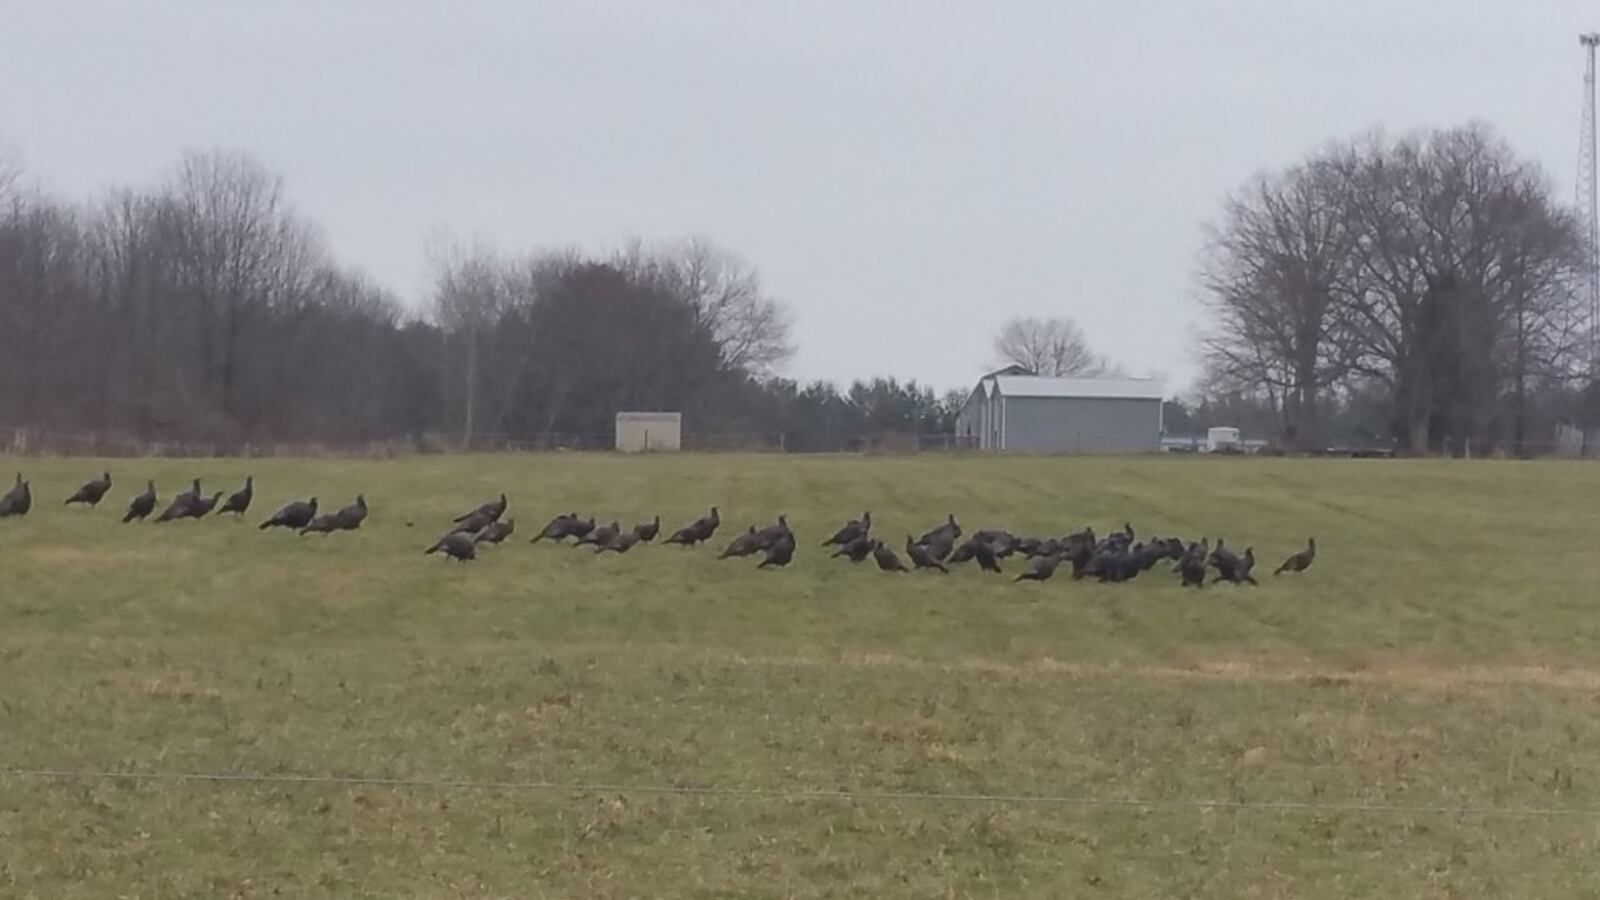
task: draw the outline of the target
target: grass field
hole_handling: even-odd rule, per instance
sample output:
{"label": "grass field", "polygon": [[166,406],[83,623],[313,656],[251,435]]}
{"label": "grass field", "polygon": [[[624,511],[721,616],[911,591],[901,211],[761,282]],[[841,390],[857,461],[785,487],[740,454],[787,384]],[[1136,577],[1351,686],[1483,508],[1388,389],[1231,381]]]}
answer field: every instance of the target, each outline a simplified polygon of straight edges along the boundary
{"label": "grass field", "polygon": [[[35,485],[35,513],[0,523],[0,778],[0,897],[932,897],[1339,897],[1596,896],[1600,879],[1600,465],[1546,463],[1242,460],[545,456],[421,457],[392,462],[112,460],[117,486],[98,512],[62,508],[59,501],[104,465],[96,460],[19,460]],[[1093,523],[1255,545],[1263,586],[1185,592],[1164,572],[1124,585],[1015,583],[968,570],[897,577],[827,559],[815,544],[865,507],[894,545],[955,511],[965,526],[1059,533]],[[722,505],[725,534],[787,511],[802,550],[789,571],[755,571],[753,561],[714,561],[715,549],[647,546],[621,558],[526,542],[551,514],[573,508],[630,523],[660,512],[669,531],[714,503]],[[250,520],[119,526],[123,504],[151,476],[169,493],[195,475],[230,491],[251,470],[259,488]],[[449,517],[505,489],[521,533],[465,568],[420,554]],[[14,774],[16,770],[236,773],[495,782],[473,787],[97,780]],[[373,513],[360,533],[301,537],[252,527],[282,501],[313,493],[333,507],[365,491]],[[1320,542],[1317,566],[1298,578],[1268,574],[1311,533]],[[660,786],[752,790],[748,795],[635,791]],[[892,793],[1058,798],[1032,801],[886,796]],[[611,787],[531,789],[511,781]]]}

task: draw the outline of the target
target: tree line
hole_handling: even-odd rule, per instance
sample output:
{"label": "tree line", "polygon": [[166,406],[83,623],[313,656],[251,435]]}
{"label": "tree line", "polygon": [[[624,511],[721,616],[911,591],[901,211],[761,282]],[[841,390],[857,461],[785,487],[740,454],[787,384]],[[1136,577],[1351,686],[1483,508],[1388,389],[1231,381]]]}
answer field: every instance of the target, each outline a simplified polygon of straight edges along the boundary
{"label": "tree line", "polygon": [[511,435],[547,445],[606,444],[617,410],[679,410],[703,438],[778,440],[788,449],[822,450],[858,446],[892,435],[944,433],[952,428],[954,398],[940,398],[928,387],[883,376],[855,382],[842,391],[826,380],[802,384],[775,375],[776,367],[793,353],[787,309],[763,291],[757,272],[732,253],[700,239],[649,246],[636,242],[598,260],[571,252],[505,256],[480,248],[448,248],[436,254],[433,320],[441,334],[442,423],[469,443],[475,435]]}
{"label": "tree line", "polygon": [[1202,346],[1207,368],[1206,395],[1270,408],[1282,439],[1290,445],[1316,446],[1335,429],[1365,431],[1412,452],[1458,451],[1466,446],[1523,450],[1533,441],[1548,441],[1558,420],[1600,427],[1600,395],[1590,357],[1592,332],[1582,288],[1589,263],[1582,230],[1573,211],[1554,200],[1546,177],[1485,126],[1474,125],[1393,136],[1377,132],[1327,146],[1295,165],[1259,176],[1230,196],[1208,232],[1199,277],[1211,323]]}
{"label": "tree line", "polygon": [[[153,186],[115,188],[84,203],[66,202],[27,184],[18,170],[0,167],[0,428],[232,447],[253,443],[346,444],[400,439],[443,446],[604,446],[618,410],[682,410],[691,444],[716,438],[824,451],[950,431],[964,395],[887,377],[803,384],[776,374],[793,351],[788,310],[739,256],[706,240],[630,244],[603,255],[572,250],[511,255],[441,243],[433,253],[430,303],[415,310],[336,259],[315,224],[291,207],[280,178],[241,153],[191,153]],[[1171,406],[1169,432],[1235,423],[1304,448],[1352,438],[1423,452],[1523,447],[1549,439],[1558,421],[1600,428],[1600,391],[1587,356],[1592,327],[1581,290],[1588,261],[1576,217],[1554,199],[1542,173],[1482,125],[1393,136],[1376,133],[1329,145],[1293,166],[1260,176],[1233,193],[1208,231],[1198,275],[1210,321],[1198,345],[1207,369],[1198,402]],[[995,360],[1047,375],[1115,374],[1119,367],[1095,353],[1070,318],[1008,321],[994,339]]]}
{"label": "tree line", "polygon": [[756,271],[732,253],[700,239],[650,246],[636,243],[602,255],[565,251],[514,256],[446,246],[435,252],[430,307],[416,311],[335,258],[315,224],[291,207],[281,179],[245,155],[215,152],[187,154],[168,176],[152,186],[113,189],[87,202],[71,204],[28,185],[15,167],[0,172],[0,428],[117,437],[137,442],[207,443],[223,449],[270,442],[341,444],[401,439],[463,447],[507,443],[590,446],[608,443],[617,410],[683,410],[690,436],[745,435],[799,449],[835,449],[869,443],[884,435],[948,431],[955,401],[920,385],[873,377],[841,389],[822,381],[802,385],[774,374],[792,351],[788,310],[764,291]]}

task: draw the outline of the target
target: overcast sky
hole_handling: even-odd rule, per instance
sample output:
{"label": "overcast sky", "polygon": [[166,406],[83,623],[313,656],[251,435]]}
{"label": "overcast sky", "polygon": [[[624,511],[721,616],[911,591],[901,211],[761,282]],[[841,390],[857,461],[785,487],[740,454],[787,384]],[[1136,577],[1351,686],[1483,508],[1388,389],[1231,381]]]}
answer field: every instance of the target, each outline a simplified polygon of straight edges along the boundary
{"label": "overcast sky", "polygon": [[799,350],[785,374],[841,380],[884,372],[948,387],[969,385],[991,360],[990,334],[1009,315],[1071,315],[1100,349],[1136,373],[1166,373],[1176,389],[1195,375],[1192,332],[1200,320],[1192,278],[1202,225],[1224,194],[1258,171],[1288,163],[1327,140],[1381,124],[1395,130],[1484,119],[1546,168],[1564,201],[1574,190],[1582,64],[1576,33],[1600,28],[1600,4],[1590,0],[1389,0],[1385,2],[1133,2],[866,0],[388,3],[52,3],[8,4],[0,31],[0,140],[46,188],[73,197],[162,177],[185,149],[244,149],[284,176],[294,204],[322,225],[335,253],[417,305],[425,299],[427,234],[441,228],[512,251],[569,246],[605,250],[627,239],[704,235],[746,257],[793,312]]}

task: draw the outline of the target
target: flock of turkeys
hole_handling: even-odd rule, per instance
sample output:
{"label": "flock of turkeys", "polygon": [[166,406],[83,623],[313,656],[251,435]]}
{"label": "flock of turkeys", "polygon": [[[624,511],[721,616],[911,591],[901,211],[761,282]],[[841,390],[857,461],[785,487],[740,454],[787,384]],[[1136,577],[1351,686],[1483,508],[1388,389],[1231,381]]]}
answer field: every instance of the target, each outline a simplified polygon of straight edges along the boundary
{"label": "flock of turkeys", "polygon": [[[985,572],[1000,574],[1014,557],[1023,560],[1014,581],[1048,581],[1064,563],[1074,579],[1093,578],[1103,582],[1127,582],[1165,562],[1186,587],[1202,588],[1208,580],[1255,585],[1253,546],[1236,553],[1221,538],[1186,541],[1178,537],[1149,536],[1141,540],[1131,524],[1099,537],[1091,527],[1060,536],[1021,536],[1002,529],[984,529],[965,536],[954,514],[917,538],[907,533],[903,544],[904,558],[874,533],[870,510],[844,524],[820,546],[834,549],[830,556],[861,564],[870,557],[880,571],[898,573],[926,570],[948,575],[951,566],[971,562]],[[641,544],[653,543],[661,532],[660,516],[625,529],[616,521],[600,524],[570,511],[556,516],[532,539],[592,548],[594,553],[626,553]],[[481,544],[501,544],[515,532],[515,520],[505,516],[509,499],[502,495],[454,518],[446,533],[424,551],[463,562],[476,559]],[[333,512],[320,514],[317,497],[289,502],[258,526],[262,529],[282,527],[306,534],[357,530],[369,514],[365,498],[358,494],[353,502]],[[783,514],[762,528],[752,525],[728,542],[717,559],[760,556],[759,568],[782,568],[794,561],[797,537]],[[242,518],[254,499],[254,479],[250,476],[238,491],[205,495],[197,478],[188,490],[173,497],[153,521],[157,523],[231,513]],[[692,547],[712,540],[721,526],[720,510],[714,505],[708,513],[670,534],[661,542]],[[13,487],[0,500],[0,518],[24,516],[32,509],[31,487],[19,472]],[[64,503],[95,507],[109,494],[113,483],[109,471],[79,487]],[[130,501],[122,522],[144,521],[156,511],[158,496],[153,481]],[[1285,559],[1273,574],[1307,571],[1316,558],[1316,539]]]}

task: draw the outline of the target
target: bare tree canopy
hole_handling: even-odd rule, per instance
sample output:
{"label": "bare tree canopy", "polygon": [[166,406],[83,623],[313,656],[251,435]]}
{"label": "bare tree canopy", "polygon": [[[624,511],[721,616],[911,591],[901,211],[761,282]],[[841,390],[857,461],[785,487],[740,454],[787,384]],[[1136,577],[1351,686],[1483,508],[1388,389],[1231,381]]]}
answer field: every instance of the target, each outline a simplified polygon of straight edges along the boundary
{"label": "bare tree canopy", "polygon": [[484,434],[517,434],[551,442],[566,436],[593,441],[608,432],[612,415],[619,409],[677,409],[703,422],[725,416],[727,397],[751,379],[762,378],[791,353],[786,310],[762,292],[756,272],[732,254],[700,239],[651,248],[635,242],[599,261],[573,252],[509,258],[481,249],[436,253],[434,311],[445,338],[446,415],[469,442]]}
{"label": "bare tree canopy", "polygon": [[1213,384],[1263,394],[1282,409],[1285,438],[1309,442],[1318,434],[1318,403],[1376,384],[1386,393],[1394,434],[1416,453],[1475,440],[1481,447],[1503,439],[1522,444],[1528,391],[1542,385],[1570,385],[1581,376],[1581,346],[1587,323],[1575,289],[1583,263],[1580,234],[1570,213],[1553,200],[1545,177],[1484,126],[1471,126],[1392,137],[1376,133],[1317,153],[1304,163],[1256,180],[1227,200],[1219,221],[1209,229],[1199,280],[1212,318],[1204,349]]}
{"label": "bare tree canopy", "polygon": [[289,205],[281,179],[244,154],[187,153],[167,178],[150,188],[112,190],[91,204],[66,204],[26,186],[20,168],[0,159],[0,427],[239,446],[257,440],[336,442],[405,436],[448,428],[472,442],[484,434],[530,438],[560,434],[593,440],[608,432],[613,414],[623,408],[680,408],[704,429],[750,419],[744,404],[780,405],[759,386],[792,351],[787,310],[764,292],[754,267],[709,241],[697,239],[648,247],[637,243],[602,259],[571,252],[518,257],[436,241],[432,256],[435,284],[426,320],[407,320],[392,296],[336,264],[317,229]]}
{"label": "bare tree canopy", "polygon": [[636,241],[615,255],[613,264],[637,278],[655,281],[695,309],[699,320],[710,330],[725,368],[764,375],[794,354],[789,338],[789,317],[783,306],[763,293],[758,273],[735,254],[699,237],[651,249]]}
{"label": "bare tree canopy", "polygon": [[1350,373],[1348,337],[1336,298],[1353,287],[1353,243],[1356,235],[1340,203],[1344,185],[1331,164],[1316,160],[1257,180],[1226,201],[1221,223],[1209,228],[1205,261],[1200,277],[1213,318],[1214,332],[1204,343],[1213,382],[1219,387],[1246,386],[1267,390],[1283,400],[1289,437],[1311,440],[1316,432],[1317,397]]}
{"label": "bare tree canopy", "polygon": [[1106,360],[1093,352],[1080,328],[1070,318],[1058,317],[1043,319],[1028,317],[1009,319],[994,338],[993,347],[998,362],[1003,365],[1017,365],[1035,374],[1048,377],[1089,376],[1106,374],[1113,368]]}

